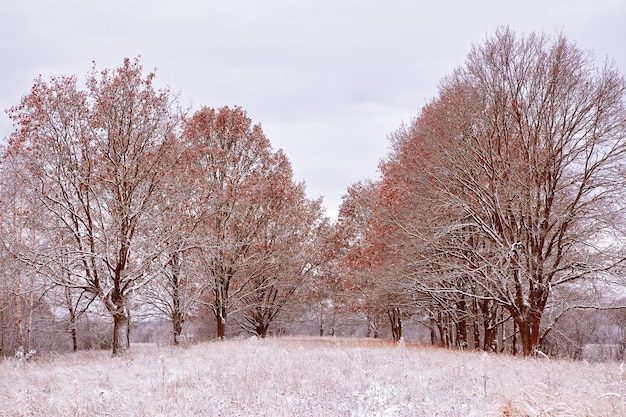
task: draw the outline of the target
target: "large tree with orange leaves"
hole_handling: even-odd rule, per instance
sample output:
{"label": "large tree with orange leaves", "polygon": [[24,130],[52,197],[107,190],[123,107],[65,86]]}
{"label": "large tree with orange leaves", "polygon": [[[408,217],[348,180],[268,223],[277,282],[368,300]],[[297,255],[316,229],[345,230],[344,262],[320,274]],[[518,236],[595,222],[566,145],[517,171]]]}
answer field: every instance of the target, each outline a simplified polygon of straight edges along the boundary
{"label": "large tree with orange leaves", "polygon": [[83,90],[74,77],[56,77],[47,82],[37,79],[30,93],[8,112],[16,126],[4,155],[4,174],[16,175],[27,185],[48,220],[41,222],[40,242],[47,244],[35,253],[22,253],[22,258],[40,270],[62,267],[62,273],[47,274],[58,284],[90,293],[101,301],[113,320],[113,355],[122,354],[128,346],[129,320],[129,296],[155,276],[152,260],[164,250],[164,241],[153,226],[153,218],[158,215],[161,182],[177,158],[173,153],[180,119],[169,91],[157,91],[153,85],[154,74],[143,75],[139,61],[126,59],[123,66],[114,70],[92,71]]}
{"label": "large tree with orange leaves", "polygon": [[433,298],[469,297],[504,309],[518,328],[523,352],[528,355],[538,349],[549,327],[544,324],[544,313],[559,301],[559,287],[575,284],[581,287],[607,274],[620,264],[618,229],[623,214],[624,160],[626,153],[626,110],[624,104],[625,80],[609,62],[599,69],[594,65],[594,57],[559,35],[555,40],[543,35],[518,36],[511,30],[504,27],[482,45],[473,47],[464,65],[442,82],[439,97],[426,107],[409,128],[400,129],[393,137],[394,150],[384,168],[385,179],[397,186],[397,192],[414,199],[414,207],[419,207],[420,215],[410,212],[410,198],[394,213],[399,228],[417,249],[413,271],[413,290]]}
{"label": "large tree with orange leaves", "polygon": [[268,326],[298,286],[302,275],[310,269],[309,260],[303,254],[315,224],[321,216],[320,203],[308,201],[305,197],[303,185],[293,182],[291,166],[281,150],[274,152],[260,125],[254,125],[243,109],[223,107],[219,109],[203,108],[186,121],[184,139],[195,153],[188,162],[197,170],[197,177],[211,198],[202,207],[209,211],[204,222],[198,227],[200,260],[205,276],[205,284],[211,289],[212,297],[206,302],[213,312],[217,323],[217,337],[225,338],[227,321],[233,307],[241,312],[240,323],[248,330],[264,336]]}

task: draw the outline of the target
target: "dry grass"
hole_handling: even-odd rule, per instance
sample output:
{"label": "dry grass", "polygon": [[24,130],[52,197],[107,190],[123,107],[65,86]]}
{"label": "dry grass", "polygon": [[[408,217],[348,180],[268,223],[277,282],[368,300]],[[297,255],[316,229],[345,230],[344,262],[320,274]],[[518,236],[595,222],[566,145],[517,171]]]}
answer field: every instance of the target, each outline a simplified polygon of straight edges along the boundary
{"label": "dry grass", "polygon": [[620,364],[589,364],[578,362],[529,359],[396,345],[383,341],[318,338],[286,338],[262,340],[245,340],[205,343],[186,349],[137,345],[123,358],[110,358],[108,352],[83,352],[32,362],[20,367],[12,359],[0,364],[0,416],[436,416],[626,416],[626,374]]}

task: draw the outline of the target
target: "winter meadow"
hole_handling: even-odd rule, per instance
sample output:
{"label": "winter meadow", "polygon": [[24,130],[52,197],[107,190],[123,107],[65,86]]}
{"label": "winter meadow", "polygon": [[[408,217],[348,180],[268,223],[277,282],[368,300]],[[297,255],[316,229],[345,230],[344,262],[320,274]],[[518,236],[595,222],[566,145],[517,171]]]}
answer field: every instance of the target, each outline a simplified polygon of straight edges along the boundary
{"label": "winter meadow", "polygon": [[9,359],[0,365],[0,416],[356,416],[626,416],[626,369],[618,363],[593,363],[535,358],[514,358],[507,355],[454,351],[372,340],[332,338],[253,338],[196,344],[188,348],[151,345],[135,345],[125,357],[112,357],[105,351],[91,351],[55,356],[31,364]]}
{"label": "winter meadow", "polygon": [[326,217],[322,198],[308,198],[304,183],[294,181],[288,156],[271,142],[241,107],[183,109],[169,90],[156,88],[155,73],[144,74],[139,58],[127,59],[116,69],[91,70],[84,83],[73,75],[36,79],[31,91],[7,112],[15,127],[0,149],[0,416],[626,416],[626,401],[626,81],[610,61],[599,67],[593,54],[562,36],[522,35],[505,26],[471,49],[464,64],[442,80],[438,94],[416,117],[390,134],[390,151],[379,163],[380,178],[348,185],[336,220]]}

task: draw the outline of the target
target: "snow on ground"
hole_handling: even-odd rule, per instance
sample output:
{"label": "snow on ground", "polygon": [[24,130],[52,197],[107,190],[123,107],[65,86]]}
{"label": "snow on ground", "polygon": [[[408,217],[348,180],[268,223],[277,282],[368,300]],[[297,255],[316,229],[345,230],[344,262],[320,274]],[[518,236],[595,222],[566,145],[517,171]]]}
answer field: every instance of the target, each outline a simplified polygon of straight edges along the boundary
{"label": "snow on ground", "polygon": [[187,349],[158,346],[135,345],[124,358],[111,358],[109,352],[96,351],[82,352],[34,361],[20,366],[13,359],[0,363],[0,416],[332,416],[626,416],[626,373],[619,363],[591,364],[580,362],[525,358],[397,345],[380,341],[326,338],[282,338],[262,340],[234,340],[198,344]]}

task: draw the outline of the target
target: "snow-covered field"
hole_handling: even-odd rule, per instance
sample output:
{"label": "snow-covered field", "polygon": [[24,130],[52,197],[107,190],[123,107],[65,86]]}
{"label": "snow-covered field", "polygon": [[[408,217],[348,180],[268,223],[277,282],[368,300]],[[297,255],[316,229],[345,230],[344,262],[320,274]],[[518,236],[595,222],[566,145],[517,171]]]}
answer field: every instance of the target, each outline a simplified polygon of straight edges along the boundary
{"label": "snow-covered field", "polygon": [[235,340],[198,344],[187,349],[162,346],[134,345],[125,358],[111,358],[109,352],[97,351],[69,354],[19,365],[14,359],[0,363],[0,416],[436,416],[626,416],[626,369],[619,363],[591,364],[576,362],[514,357],[396,345],[382,341],[326,338],[283,338],[262,340]]}

